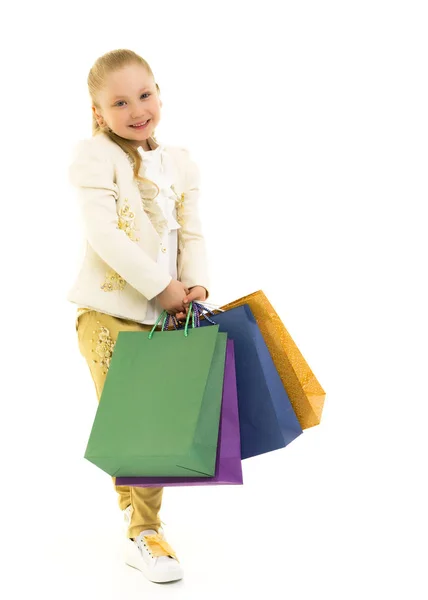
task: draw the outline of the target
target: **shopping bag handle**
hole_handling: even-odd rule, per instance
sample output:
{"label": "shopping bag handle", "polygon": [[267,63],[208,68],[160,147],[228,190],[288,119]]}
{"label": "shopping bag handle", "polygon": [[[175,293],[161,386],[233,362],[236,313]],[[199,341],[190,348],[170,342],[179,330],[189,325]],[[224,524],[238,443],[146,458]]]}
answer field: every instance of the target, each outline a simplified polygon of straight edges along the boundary
{"label": "shopping bag handle", "polygon": [[165,331],[169,326],[172,321],[172,323],[174,327],[174,329],[178,329],[178,322],[175,316],[169,313],[167,313],[166,318],[165,317],[163,323],[162,327],[162,331]]}
{"label": "shopping bag handle", "polygon": [[[200,327],[200,317],[203,315],[205,319],[211,323],[214,325],[218,324],[207,315],[209,314],[215,316],[216,313],[212,312],[214,311],[206,305],[196,301],[193,301],[192,306],[193,310],[192,315],[192,328]],[[174,321],[174,327],[179,329],[181,324],[173,316]],[[221,313],[226,311],[215,305],[211,305],[214,309]],[[185,322],[188,323],[188,318]],[[177,323],[178,327],[175,327]],[[189,312],[190,314],[190,307]]]}
{"label": "shopping bag handle", "polygon": [[[194,301],[193,304],[194,312],[196,316],[195,319],[196,323],[197,324],[193,326],[200,327],[200,318],[202,314],[206,320],[215,325],[218,324],[207,315],[209,314],[215,316],[215,314],[212,309],[201,303]],[[215,309],[221,312],[224,312],[224,310],[220,308]]]}
{"label": "shopping bag handle", "polygon": [[[171,320],[171,318],[175,329],[178,329],[177,325],[178,323],[176,317],[164,310],[159,316],[153,327],[150,332],[148,337],[151,339],[156,328],[156,327],[163,318],[162,331],[166,330]],[[190,302],[185,325],[184,334],[186,338],[188,335],[188,327],[191,314],[192,316],[192,328],[199,326],[196,322],[196,318],[194,304],[193,302]]]}

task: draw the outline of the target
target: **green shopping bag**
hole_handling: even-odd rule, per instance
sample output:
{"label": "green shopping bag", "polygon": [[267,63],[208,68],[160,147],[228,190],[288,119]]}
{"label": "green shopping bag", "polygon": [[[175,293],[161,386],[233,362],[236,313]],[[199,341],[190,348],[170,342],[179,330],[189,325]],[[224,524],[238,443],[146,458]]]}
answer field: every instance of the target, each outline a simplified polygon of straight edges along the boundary
{"label": "green shopping bag", "polygon": [[200,477],[213,477],[215,471],[226,349],[227,334],[218,332],[219,326],[187,328],[192,306],[189,311],[185,330],[155,331],[156,323],[150,333],[138,331],[119,332],[84,457],[112,476],[131,477],[183,476]]}

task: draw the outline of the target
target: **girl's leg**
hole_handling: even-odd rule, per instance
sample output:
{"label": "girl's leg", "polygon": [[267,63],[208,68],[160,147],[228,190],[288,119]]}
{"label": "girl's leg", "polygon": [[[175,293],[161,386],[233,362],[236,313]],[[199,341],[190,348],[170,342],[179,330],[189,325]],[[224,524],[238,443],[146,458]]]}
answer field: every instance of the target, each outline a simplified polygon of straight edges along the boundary
{"label": "girl's leg", "polygon": [[[94,310],[83,314],[79,317],[76,327],[78,336],[79,350],[86,360],[95,385],[97,397],[99,402],[110,363],[111,356],[116,342],[119,331],[147,331],[152,328],[129,320],[120,319]],[[112,477],[118,496],[119,507],[123,510],[131,505],[131,520],[128,532],[128,537],[137,537],[142,530],[149,529],[159,530],[160,525],[159,513],[162,500],[163,488],[146,488],[123,486],[116,486],[116,478]]]}

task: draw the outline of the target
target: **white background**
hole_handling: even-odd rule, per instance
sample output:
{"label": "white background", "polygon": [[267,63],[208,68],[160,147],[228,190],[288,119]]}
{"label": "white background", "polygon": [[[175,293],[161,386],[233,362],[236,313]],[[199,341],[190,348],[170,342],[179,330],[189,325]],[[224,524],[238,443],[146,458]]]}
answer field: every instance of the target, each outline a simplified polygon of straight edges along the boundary
{"label": "white background", "polygon": [[[8,598],[33,597],[102,600],[124,597],[207,599],[237,593],[243,598],[330,599],[427,598],[427,466],[427,366],[426,223],[424,210],[427,200],[427,21],[424,2],[392,0],[265,2],[128,2],[25,3],[7,8],[2,33],[2,297],[1,514],[2,588],[9,584]],[[162,515],[168,538],[184,565],[185,578],[178,583],[159,587],[122,563],[122,519],[109,476],[82,458],[97,404],[88,368],[78,350],[74,326],[75,306],[64,300],[77,272],[80,233],[75,194],[66,177],[70,152],[77,139],[91,136],[91,113],[85,78],[96,57],[115,48],[131,48],[149,61],[161,90],[163,105],[158,140],[188,147],[202,172],[201,210],[209,249],[212,279],[211,300],[220,304],[263,288],[328,394],[321,424],[282,450],[243,462],[245,485],[165,489]]]}

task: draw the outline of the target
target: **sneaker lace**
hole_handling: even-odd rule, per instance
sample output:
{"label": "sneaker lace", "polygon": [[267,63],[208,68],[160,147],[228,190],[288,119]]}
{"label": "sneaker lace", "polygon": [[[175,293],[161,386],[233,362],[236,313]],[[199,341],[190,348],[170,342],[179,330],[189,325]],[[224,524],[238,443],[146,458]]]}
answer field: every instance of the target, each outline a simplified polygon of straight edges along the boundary
{"label": "sneaker lace", "polygon": [[154,557],[169,556],[178,560],[175,552],[162,536],[158,533],[155,534],[145,535],[143,537],[150,551]]}

